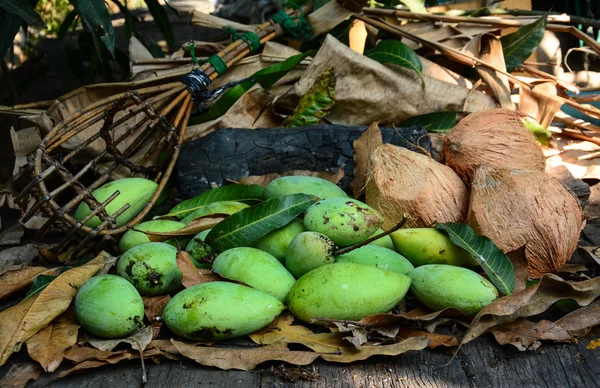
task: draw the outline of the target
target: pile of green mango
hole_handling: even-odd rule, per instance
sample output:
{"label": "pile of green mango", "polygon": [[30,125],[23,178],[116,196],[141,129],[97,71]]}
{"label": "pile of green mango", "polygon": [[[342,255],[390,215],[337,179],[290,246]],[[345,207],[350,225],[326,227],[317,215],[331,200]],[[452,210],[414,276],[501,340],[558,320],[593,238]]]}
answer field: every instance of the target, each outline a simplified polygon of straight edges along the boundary
{"label": "pile of green mango", "polygon": [[[197,218],[216,215],[230,216],[239,212],[250,212],[255,202],[217,191],[189,200],[196,205],[181,211],[182,205],[177,206],[163,219],[148,220],[122,235],[119,246],[121,254],[116,267],[116,275],[94,276],[80,289],[75,301],[76,316],[84,329],[97,336],[112,338],[127,336],[143,324],[144,308],[141,296],[173,295],[161,316],[165,324],[176,335],[193,340],[208,341],[232,338],[249,334],[268,325],[286,308],[300,320],[311,323],[324,319],[359,320],[369,315],[391,312],[409,293],[424,305],[434,310],[452,307],[472,316],[499,297],[498,291],[488,280],[473,269],[477,264],[468,252],[453,244],[445,233],[433,228],[401,229],[378,239],[384,221],[377,211],[362,202],[351,198],[339,187],[328,181],[313,177],[290,176],[274,180],[263,192],[262,199],[278,198],[301,193],[315,196],[315,202],[300,216],[256,236],[251,244],[219,251],[210,244],[209,229],[192,236],[178,236],[157,243],[153,233],[170,232],[185,228]],[[157,188],[139,178],[130,178],[110,183],[93,191],[100,202],[118,190],[122,193],[106,210],[115,212],[128,202],[132,211],[121,215],[117,222],[124,224],[142,209]],[[200,284],[184,289],[177,250],[186,250],[197,269],[210,269],[224,280]],[[86,204],[75,211],[75,218],[93,226],[94,220]]]}

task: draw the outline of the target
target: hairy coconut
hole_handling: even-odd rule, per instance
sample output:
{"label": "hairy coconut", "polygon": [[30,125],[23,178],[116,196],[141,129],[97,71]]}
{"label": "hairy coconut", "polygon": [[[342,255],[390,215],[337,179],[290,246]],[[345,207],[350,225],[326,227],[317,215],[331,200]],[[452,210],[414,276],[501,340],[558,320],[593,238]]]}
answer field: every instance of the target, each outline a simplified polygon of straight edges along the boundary
{"label": "hairy coconut", "polygon": [[427,156],[396,146],[386,144],[377,148],[371,155],[371,171],[367,178],[366,195],[366,203],[376,209],[384,218],[383,229],[389,229],[401,221],[405,213],[410,217],[406,225],[413,228],[430,226],[434,222],[461,222],[466,218],[468,203],[468,192],[465,185],[457,174],[449,167],[439,163]]}
{"label": "hairy coconut", "polygon": [[517,112],[506,109],[494,109],[471,114],[459,122],[445,138],[441,154],[441,161],[452,168],[468,185],[471,181],[475,170],[480,165],[495,167],[544,171],[545,167],[545,158],[533,135],[523,125]]}
{"label": "hairy coconut", "polygon": [[514,251],[525,246],[525,253],[528,264],[528,273],[531,278],[540,278],[543,274],[557,272],[570,258],[577,247],[579,236],[584,224],[582,212],[575,197],[564,187],[560,181],[542,172],[537,171],[482,167],[476,170],[471,189],[470,205],[467,222],[475,231],[488,237],[504,252]]}

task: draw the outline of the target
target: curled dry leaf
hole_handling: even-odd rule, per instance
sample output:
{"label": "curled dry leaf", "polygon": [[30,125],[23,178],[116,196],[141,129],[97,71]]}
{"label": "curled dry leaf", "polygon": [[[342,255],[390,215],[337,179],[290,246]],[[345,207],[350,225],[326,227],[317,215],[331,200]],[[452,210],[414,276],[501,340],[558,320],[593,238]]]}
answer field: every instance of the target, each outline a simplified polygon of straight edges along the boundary
{"label": "curled dry leaf", "polygon": [[537,279],[546,273],[556,273],[570,259],[578,244],[580,232],[585,224],[582,213],[576,198],[557,179],[539,171],[518,170],[499,168],[479,167],[475,175],[471,188],[470,206],[467,222],[477,233],[487,236],[504,252],[510,252],[525,246],[525,255],[527,260],[529,277]]}
{"label": "curled dry leaf", "polygon": [[456,337],[452,335],[447,335],[441,334],[431,333],[424,331],[407,328],[401,328],[398,333],[398,338],[404,339],[409,338],[426,336],[430,340],[428,346],[431,349],[442,346],[445,347],[457,347],[459,343]]}
{"label": "curled dry leaf", "polygon": [[22,343],[26,341],[61,314],[68,308],[80,287],[90,278],[105,266],[104,251],[84,265],[72,269],[61,274],[37,295],[22,301],[18,304],[0,312],[0,365],[3,365],[14,351],[18,351]]}
{"label": "curled dry leaf", "polygon": [[243,370],[252,370],[260,363],[268,361],[284,361],[291,364],[298,365],[307,365],[311,363],[320,356],[318,353],[307,351],[289,351],[284,343],[275,344],[257,348],[245,348],[241,349],[229,348],[217,348],[191,345],[171,339],[172,343],[182,355],[191,359],[202,365],[215,367],[226,370],[234,369]]}
{"label": "curled dry leaf", "polygon": [[522,247],[512,252],[508,252],[507,255],[513,266],[515,279],[513,292],[521,291],[525,289],[527,285],[528,276],[527,267],[527,262],[525,254],[525,247]]}
{"label": "curled dry leaf", "polygon": [[339,168],[336,173],[325,171],[317,172],[306,170],[294,170],[286,172],[282,174],[274,173],[258,176],[259,175],[249,176],[241,179],[236,183],[245,184],[254,184],[265,187],[274,180],[284,176],[310,176],[324,179],[336,184],[344,178],[344,173],[342,168]]}
{"label": "curled dry leaf", "polygon": [[43,371],[37,364],[31,363],[27,363],[23,364],[16,364],[12,365],[8,372],[0,381],[0,386],[4,388],[24,388],[30,380],[36,380],[40,376]]}
{"label": "curled dry leaf", "polygon": [[201,283],[224,280],[222,277],[208,269],[200,269],[196,268],[187,252],[183,251],[179,251],[176,257],[176,261],[179,268],[182,273],[182,285],[186,288],[188,288]]}
{"label": "curled dry leaf", "polygon": [[159,334],[162,327],[162,320],[160,319],[166,305],[172,298],[168,295],[161,296],[156,296],[150,297],[146,296],[142,297],[144,303],[145,309],[145,314],[147,318],[151,323],[153,330],[153,339],[156,339]]}
{"label": "curled dry leaf", "polygon": [[301,344],[318,353],[323,360],[345,363],[366,359],[376,355],[386,355],[395,356],[410,350],[421,350],[428,346],[429,340],[426,336],[411,338],[389,345],[382,345],[370,346],[361,344],[360,350],[354,345],[360,341],[349,342],[344,338],[344,334],[338,331],[327,333],[314,333],[305,326],[297,325],[292,325],[293,320],[284,318],[264,329],[250,335],[250,337],[255,343],[265,345],[272,345],[280,343],[289,344]]}
{"label": "curled dry leaf", "polygon": [[129,350],[110,351],[102,350],[83,345],[84,344],[75,344],[66,350],[64,356],[68,360],[78,364],[87,361],[93,360],[97,360],[101,361],[109,358],[129,351]]}
{"label": "curled dry leaf", "polygon": [[587,334],[594,327],[600,324],[600,302],[597,301],[585,307],[580,308],[573,312],[554,322],[544,320],[537,322],[532,322],[524,319],[520,319],[491,329],[490,331],[501,345],[510,344],[522,351],[531,349],[534,350],[540,346],[542,341],[549,341],[567,343],[576,343],[577,339]]}
{"label": "curled dry leaf", "polygon": [[519,318],[533,316],[544,312],[558,300],[572,299],[582,306],[586,306],[594,301],[600,294],[600,277],[580,282],[568,282],[555,275],[544,275],[539,282],[519,292],[498,299],[480,311],[473,320],[469,329],[463,338],[461,345],[470,342],[484,333],[500,325],[515,321]]}
{"label": "curled dry leaf", "polygon": [[0,299],[10,295],[32,284],[37,275],[45,273],[50,274],[56,270],[50,270],[44,267],[25,267],[15,270],[6,272],[0,276]]}
{"label": "curled dry leaf", "polygon": [[360,197],[365,191],[367,179],[367,175],[370,170],[371,158],[371,153],[379,146],[383,144],[382,134],[380,129],[378,123],[372,123],[358,139],[353,142],[355,167],[354,170],[354,180],[350,183],[354,198]]}
{"label": "curled dry leaf", "polygon": [[494,109],[487,111],[472,113],[458,123],[444,139],[444,143],[441,153],[441,161],[452,168],[468,185],[471,181],[478,166],[483,166],[544,171],[545,167],[545,157],[533,136],[524,126],[518,113],[507,109]]}
{"label": "curled dry leaf", "polygon": [[66,349],[74,345],[77,341],[79,328],[80,326],[75,317],[73,310],[68,310],[43,329],[37,333],[26,342],[27,350],[30,357],[41,365],[46,372],[52,372],[58,368],[62,361]]}
{"label": "curled dry leaf", "polygon": [[380,212],[385,220],[383,228],[388,229],[398,224],[403,218],[405,213],[410,216],[406,226],[410,228],[431,226],[435,222],[462,222],[466,218],[468,202],[468,192],[465,185],[452,169],[439,163],[427,156],[399,147],[388,144],[380,145],[372,154],[371,161],[371,170],[367,180],[366,193],[366,202]]}

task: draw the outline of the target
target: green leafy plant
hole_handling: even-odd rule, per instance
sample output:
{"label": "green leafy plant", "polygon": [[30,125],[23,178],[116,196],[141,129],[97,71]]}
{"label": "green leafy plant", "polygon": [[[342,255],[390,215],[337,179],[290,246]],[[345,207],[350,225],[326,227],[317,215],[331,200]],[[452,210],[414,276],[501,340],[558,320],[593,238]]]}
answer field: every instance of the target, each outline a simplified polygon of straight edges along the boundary
{"label": "green leafy plant", "polygon": [[398,40],[381,40],[374,49],[369,50],[365,52],[366,56],[374,60],[383,64],[390,64],[410,69],[416,72],[424,86],[425,82],[422,75],[422,64],[418,55],[410,48]]}
{"label": "green leafy plant", "polygon": [[512,294],[514,288],[515,278],[513,265],[507,256],[487,237],[476,234],[471,227],[465,224],[451,223],[436,223],[436,228],[447,233],[452,243],[466,250],[481,266],[491,281],[499,291],[506,295]]}
{"label": "green leafy plant", "polygon": [[502,45],[507,71],[512,72],[524,62],[534,51],[540,43],[544,35],[547,22],[547,16],[543,16],[538,21],[521,27],[515,32],[504,36],[500,38]]}
{"label": "green leafy plant", "polygon": [[284,120],[283,127],[292,127],[316,125],[324,118],[335,103],[335,86],[336,80],[333,68],[328,68],[316,79],[312,87],[303,95],[293,113]]}
{"label": "green leafy plant", "polygon": [[456,119],[457,111],[448,111],[444,112],[437,112],[415,116],[412,117],[400,123],[400,126],[404,127],[419,126],[424,127],[429,133],[448,133],[456,124]]}

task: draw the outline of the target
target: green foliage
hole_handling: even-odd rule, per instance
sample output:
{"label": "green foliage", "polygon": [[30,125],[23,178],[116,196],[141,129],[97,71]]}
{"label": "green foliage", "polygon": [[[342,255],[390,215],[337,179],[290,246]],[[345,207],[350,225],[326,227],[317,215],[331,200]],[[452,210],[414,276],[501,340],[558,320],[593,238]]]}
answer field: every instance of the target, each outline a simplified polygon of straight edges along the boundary
{"label": "green foliage", "polygon": [[546,127],[544,127],[536,122],[528,120],[523,120],[523,123],[526,129],[531,132],[539,143],[543,145],[548,146],[548,142],[552,135]]}
{"label": "green foliage", "polygon": [[316,125],[328,114],[331,108],[335,103],[335,86],[336,80],[333,68],[328,68],[316,79],[312,87],[303,95],[293,113],[285,119],[283,126],[288,128],[292,127]]}
{"label": "green foliage", "polygon": [[180,219],[183,219],[195,211],[208,204],[223,201],[235,201],[239,202],[258,201],[264,199],[265,188],[257,185],[248,185],[236,184],[234,185],[228,185],[206,191],[195,197],[184,201],[175,206],[170,212],[162,217],[169,217],[174,216]]}
{"label": "green foliage", "polygon": [[46,27],[41,17],[34,10],[32,6],[28,1],[24,0],[0,0],[0,8],[2,8],[9,13],[19,16],[26,24],[42,27]]}
{"label": "green foliage", "polygon": [[314,50],[304,53],[293,56],[280,63],[269,66],[257,72],[250,76],[248,81],[239,84],[228,91],[205,113],[196,117],[192,117],[189,122],[190,125],[198,124],[218,118],[227,112],[240,97],[258,82],[265,90],[269,88],[291,70],[304,59],[309,56],[314,54]]}
{"label": "green foliage", "polygon": [[437,112],[415,116],[412,117],[400,123],[400,126],[405,127],[420,126],[425,128],[429,133],[448,133],[450,129],[456,125],[456,116],[458,112],[454,111],[448,111],[444,112]]}
{"label": "green foliage", "polygon": [[544,35],[547,22],[547,16],[543,16],[538,21],[521,27],[515,32],[504,36],[500,38],[502,45],[507,71],[512,72],[524,62],[534,51],[540,43]]}
{"label": "green foliage", "polygon": [[311,205],[317,201],[317,197],[303,194],[295,194],[287,196],[272,198],[257,205],[249,208],[243,209],[230,216],[215,226],[207,236],[205,242],[220,252],[236,247],[249,246],[256,241],[270,232],[286,225],[299,215],[308,209]]}
{"label": "green foliage", "polygon": [[436,228],[447,233],[452,243],[466,250],[481,266],[491,281],[499,291],[506,295],[512,294],[514,287],[515,278],[513,265],[507,256],[487,237],[478,235],[467,224],[449,223],[442,224],[436,223]]}
{"label": "green foliage", "polygon": [[374,49],[369,50],[365,52],[366,56],[374,60],[383,64],[390,64],[410,69],[415,71],[424,85],[424,80],[422,76],[422,64],[417,54],[407,46],[398,40],[381,40]]}

